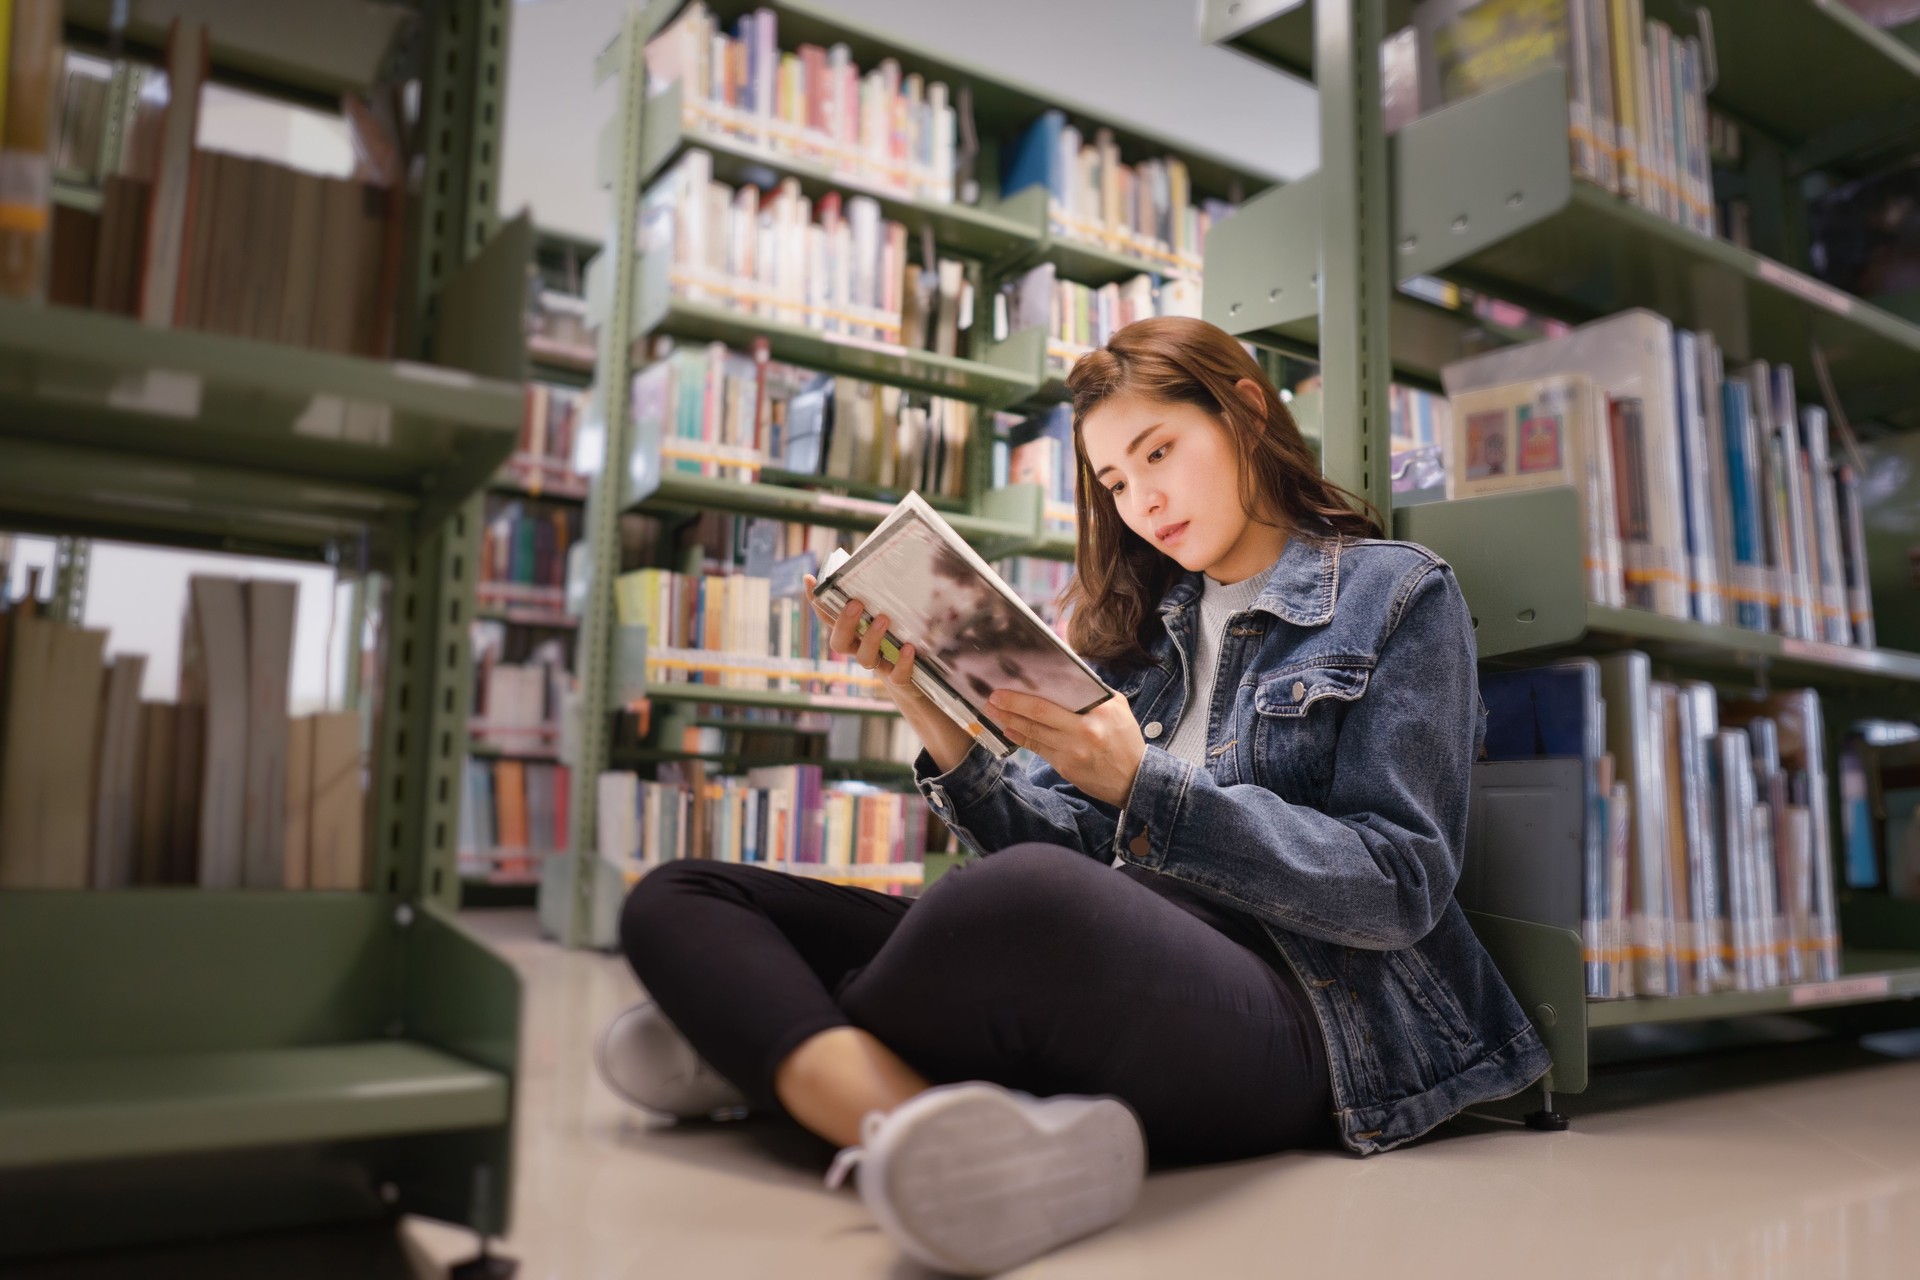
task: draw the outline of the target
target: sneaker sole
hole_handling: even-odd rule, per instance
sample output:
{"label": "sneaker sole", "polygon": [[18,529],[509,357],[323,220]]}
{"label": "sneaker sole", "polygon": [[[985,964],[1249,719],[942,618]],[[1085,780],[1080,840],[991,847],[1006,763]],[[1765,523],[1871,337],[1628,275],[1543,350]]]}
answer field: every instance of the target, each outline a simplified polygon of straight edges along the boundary
{"label": "sneaker sole", "polygon": [[624,1102],[658,1120],[673,1121],[709,1119],[719,1115],[736,1116],[745,1114],[749,1108],[747,1100],[740,1096],[736,1102],[726,1102],[703,1111],[676,1111],[642,1101],[617,1082],[617,1075],[609,1069],[608,1048],[615,1027],[619,1021],[618,1017],[603,1027],[595,1040],[593,1054],[596,1071],[604,1085]]}
{"label": "sneaker sole", "polygon": [[1039,1127],[1019,1103],[994,1088],[938,1089],[903,1105],[893,1118],[900,1138],[868,1156],[859,1172],[864,1201],[901,1249],[926,1266],[957,1274],[982,1275],[1004,1270],[1118,1222],[1137,1199],[1146,1168],[1145,1140],[1134,1114],[1118,1099],[1100,1099],[1058,1131]]}

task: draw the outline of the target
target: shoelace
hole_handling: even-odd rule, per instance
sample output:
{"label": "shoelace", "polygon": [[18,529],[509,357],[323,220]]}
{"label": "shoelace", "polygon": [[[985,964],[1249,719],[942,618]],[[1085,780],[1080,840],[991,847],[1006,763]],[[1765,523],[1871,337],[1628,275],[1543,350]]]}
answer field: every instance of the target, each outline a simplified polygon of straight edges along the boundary
{"label": "shoelace", "polygon": [[886,1117],[886,1113],[872,1110],[863,1117],[861,1128],[862,1144],[844,1148],[837,1154],[826,1175],[825,1184],[828,1189],[838,1189],[856,1167],[863,1161],[867,1147],[871,1145]]}

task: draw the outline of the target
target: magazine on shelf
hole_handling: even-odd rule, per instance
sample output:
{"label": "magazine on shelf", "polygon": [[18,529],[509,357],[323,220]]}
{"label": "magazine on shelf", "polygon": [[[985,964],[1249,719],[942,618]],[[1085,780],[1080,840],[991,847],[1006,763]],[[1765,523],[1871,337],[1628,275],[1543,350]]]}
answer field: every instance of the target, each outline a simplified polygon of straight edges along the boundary
{"label": "magazine on shelf", "polygon": [[906,644],[915,648],[913,682],[929,700],[1003,759],[1016,749],[985,709],[988,698],[1001,689],[1036,695],[1084,714],[1115,694],[916,491],[902,500],[854,553],[836,550],[829,558],[813,596],[834,614],[856,599],[863,605],[862,635],[873,617],[884,614],[890,622],[880,653],[892,662]]}

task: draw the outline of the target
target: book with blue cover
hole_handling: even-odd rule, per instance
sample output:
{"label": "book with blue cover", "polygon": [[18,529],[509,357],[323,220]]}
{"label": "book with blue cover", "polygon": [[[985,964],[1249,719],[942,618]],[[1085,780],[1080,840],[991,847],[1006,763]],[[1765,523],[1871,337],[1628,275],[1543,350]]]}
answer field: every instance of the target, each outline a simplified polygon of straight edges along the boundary
{"label": "book with blue cover", "polygon": [[1591,658],[1576,658],[1540,667],[1487,673],[1481,677],[1481,696],[1489,711],[1483,755],[1489,761],[1568,757],[1582,760],[1584,832],[1582,842],[1583,930],[1587,994],[1604,998],[1615,996],[1622,960],[1616,940],[1608,936],[1607,921],[1624,918],[1623,904],[1610,902],[1609,849],[1611,778],[1607,776],[1607,729],[1599,663]]}

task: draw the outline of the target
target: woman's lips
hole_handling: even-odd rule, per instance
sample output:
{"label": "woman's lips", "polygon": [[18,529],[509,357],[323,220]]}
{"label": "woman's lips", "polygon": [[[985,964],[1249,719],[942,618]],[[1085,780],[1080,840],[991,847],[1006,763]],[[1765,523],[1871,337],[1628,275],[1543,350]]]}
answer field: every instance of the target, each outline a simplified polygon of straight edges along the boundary
{"label": "woman's lips", "polygon": [[1172,544],[1180,539],[1188,528],[1191,522],[1181,522],[1157,534],[1157,539],[1163,546]]}

